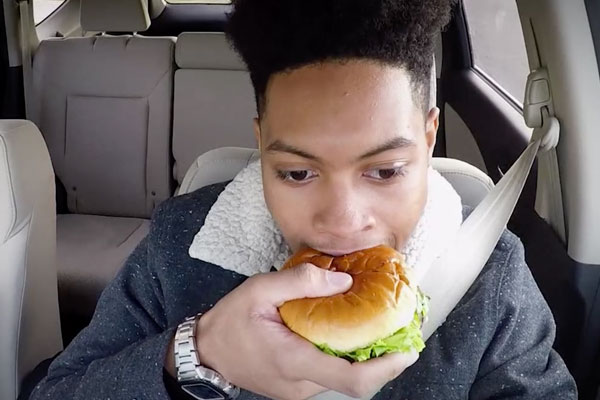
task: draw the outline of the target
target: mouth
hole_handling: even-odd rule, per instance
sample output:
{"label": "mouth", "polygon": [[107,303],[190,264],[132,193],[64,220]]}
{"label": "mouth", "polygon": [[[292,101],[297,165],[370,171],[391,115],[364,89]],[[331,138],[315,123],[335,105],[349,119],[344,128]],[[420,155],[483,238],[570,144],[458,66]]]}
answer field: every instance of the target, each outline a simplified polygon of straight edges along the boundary
{"label": "mouth", "polygon": [[308,242],[304,242],[304,246],[311,248],[324,254],[333,257],[339,257],[380,246],[388,246],[395,249],[395,241],[391,237],[387,238],[374,238],[368,241],[358,242],[353,243],[351,242],[341,243],[343,242],[336,243],[333,241],[323,241],[322,243],[314,242],[312,243]]}
{"label": "mouth", "polygon": [[367,249],[370,248],[378,246],[376,245],[374,246],[370,246],[354,248],[345,250],[323,249],[315,249],[322,253],[333,257],[337,257],[351,254],[352,253]]}

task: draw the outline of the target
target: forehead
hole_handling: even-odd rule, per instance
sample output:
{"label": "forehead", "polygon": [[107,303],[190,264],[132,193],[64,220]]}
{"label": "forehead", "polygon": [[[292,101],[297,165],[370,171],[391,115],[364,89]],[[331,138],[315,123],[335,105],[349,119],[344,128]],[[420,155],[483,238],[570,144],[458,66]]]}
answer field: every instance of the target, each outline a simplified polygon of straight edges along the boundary
{"label": "forehead", "polygon": [[388,139],[401,132],[414,130],[415,126],[424,123],[422,112],[414,103],[408,72],[401,68],[367,61],[356,60],[345,62],[329,62],[307,66],[274,75],[269,82],[266,93],[265,111],[261,122],[266,139],[278,139],[301,135],[307,138],[317,134],[321,140],[325,136],[355,136],[366,139],[365,135]]}

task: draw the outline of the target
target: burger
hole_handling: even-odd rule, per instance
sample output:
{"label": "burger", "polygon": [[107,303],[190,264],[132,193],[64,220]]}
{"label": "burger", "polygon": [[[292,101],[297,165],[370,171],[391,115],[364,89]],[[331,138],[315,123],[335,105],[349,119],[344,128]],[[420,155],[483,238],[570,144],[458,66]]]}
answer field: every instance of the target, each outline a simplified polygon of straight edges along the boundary
{"label": "burger", "polygon": [[334,257],[309,248],[301,250],[288,259],[282,269],[293,268],[305,263],[311,263],[323,269],[348,273],[353,279],[353,284],[347,292],[328,297],[298,299],[287,302],[280,306],[279,311],[283,321],[289,329],[313,343],[323,352],[355,362],[365,361],[392,352],[409,352],[413,350],[420,352],[426,347],[422,337],[421,326],[428,313],[428,299],[411,280],[411,269],[404,264],[404,257],[394,249],[386,246],[379,246],[359,251],[344,256]]}

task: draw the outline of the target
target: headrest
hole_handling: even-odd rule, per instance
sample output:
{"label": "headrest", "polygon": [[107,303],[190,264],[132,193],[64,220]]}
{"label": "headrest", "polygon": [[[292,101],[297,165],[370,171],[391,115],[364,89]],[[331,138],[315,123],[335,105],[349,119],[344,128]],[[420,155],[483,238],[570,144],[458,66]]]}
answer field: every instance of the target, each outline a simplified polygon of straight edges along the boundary
{"label": "headrest", "polygon": [[148,8],[148,0],[81,0],[81,15],[80,15],[82,30],[87,31],[114,32],[141,32],[147,30],[150,25],[150,18]]}
{"label": "headrest", "polygon": [[236,147],[223,147],[211,150],[199,156],[186,173],[179,189],[177,195],[187,194],[205,186],[233,179],[241,170],[260,157],[260,152],[256,149]]}
{"label": "headrest", "polygon": [[192,69],[207,69],[234,70],[245,71],[246,69],[244,62],[232,48],[227,39],[224,33],[200,32],[181,33],[178,37],[176,47],[176,62],[179,68]]}
{"label": "headrest", "polygon": [[42,198],[41,194],[49,187],[54,188],[54,174],[47,147],[39,130],[32,122],[24,120],[1,120],[0,125],[0,246],[11,237],[18,232],[30,221],[32,214],[36,209],[36,202],[43,201],[54,202],[54,193],[51,199]]}
{"label": "headrest", "polygon": [[[233,147],[223,147],[212,150],[200,155],[185,175],[177,194],[181,195],[192,192],[202,187],[232,179],[244,168],[250,163],[260,157],[260,152],[256,149]],[[463,204],[475,208],[494,186],[493,181],[483,172],[477,168],[460,160],[444,158],[432,158],[432,167],[447,179],[460,196]]]}
{"label": "headrest", "polygon": [[474,166],[460,160],[447,158],[439,158],[433,157],[431,163],[432,167],[447,179],[461,198],[463,204],[468,206],[474,208],[481,202],[494,186],[494,183],[488,175]]}

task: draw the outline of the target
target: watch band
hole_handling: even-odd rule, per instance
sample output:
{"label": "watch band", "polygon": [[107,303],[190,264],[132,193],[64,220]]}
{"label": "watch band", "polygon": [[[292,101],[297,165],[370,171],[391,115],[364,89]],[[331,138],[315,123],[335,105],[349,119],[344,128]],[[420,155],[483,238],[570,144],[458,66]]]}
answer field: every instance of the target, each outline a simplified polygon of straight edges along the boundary
{"label": "watch band", "polygon": [[175,363],[177,374],[177,380],[182,386],[189,384],[207,383],[225,394],[231,399],[235,399],[239,394],[239,388],[231,384],[219,373],[200,364],[195,340],[196,336],[197,322],[201,315],[202,314],[186,318],[178,327],[175,336],[174,345]]}

